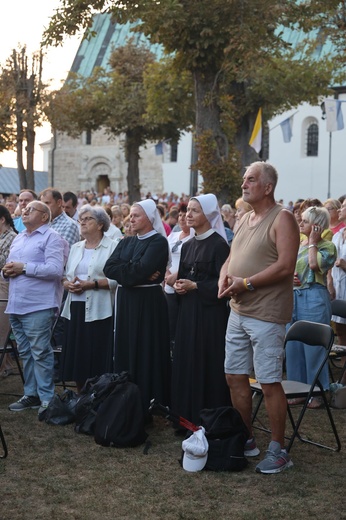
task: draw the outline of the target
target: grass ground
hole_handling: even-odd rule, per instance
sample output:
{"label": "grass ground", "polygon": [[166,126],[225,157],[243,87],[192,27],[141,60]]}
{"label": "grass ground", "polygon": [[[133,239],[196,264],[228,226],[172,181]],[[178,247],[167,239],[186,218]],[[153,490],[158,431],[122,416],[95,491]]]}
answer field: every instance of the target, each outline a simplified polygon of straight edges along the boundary
{"label": "grass ground", "polygon": [[[42,520],[141,519],[223,520],[314,519],[333,520],[346,519],[342,496],[345,485],[346,455],[346,410],[333,410],[342,444],[342,452],[336,453],[295,441],[291,453],[294,467],[280,474],[267,476],[256,474],[254,470],[259,457],[251,460],[247,469],[239,473],[217,473],[204,471],[192,474],[184,471],[178,463],[181,451],[181,438],[175,436],[171,427],[163,419],[155,417],[154,425],[147,429],[149,444],[135,448],[121,449],[99,447],[91,437],[75,433],[73,425],[63,426],[50,426],[38,421],[36,409],[13,414],[6,407],[23,393],[19,376],[10,376],[0,382],[0,423],[5,434],[9,451],[8,458],[0,461],[1,502],[0,520]],[[308,410],[302,430],[309,435],[332,442],[329,432],[329,424],[324,410]],[[257,430],[257,442],[263,453],[268,443],[268,435]]]}

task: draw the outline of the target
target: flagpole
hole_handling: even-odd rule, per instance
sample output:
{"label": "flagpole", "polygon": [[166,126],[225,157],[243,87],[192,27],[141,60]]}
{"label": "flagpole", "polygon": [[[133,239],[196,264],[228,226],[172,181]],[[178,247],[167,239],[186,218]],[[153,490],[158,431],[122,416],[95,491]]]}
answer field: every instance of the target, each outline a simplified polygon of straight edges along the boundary
{"label": "flagpole", "polygon": [[[292,114],[283,120],[284,122],[287,119],[289,119],[295,115],[300,111],[298,110],[296,111]],[[269,132],[273,130],[281,125],[282,121],[281,122],[277,124],[269,129]]]}
{"label": "flagpole", "polygon": [[329,132],[329,154],[328,173],[328,185],[327,198],[328,200],[331,196],[330,187],[331,189],[331,161],[332,143],[332,132]]}

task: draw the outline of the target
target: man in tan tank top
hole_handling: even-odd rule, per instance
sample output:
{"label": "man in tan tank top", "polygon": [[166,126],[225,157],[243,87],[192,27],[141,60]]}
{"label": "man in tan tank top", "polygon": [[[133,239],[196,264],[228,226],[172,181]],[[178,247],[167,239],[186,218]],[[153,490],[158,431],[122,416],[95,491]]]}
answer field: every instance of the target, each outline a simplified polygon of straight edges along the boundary
{"label": "man in tan tank top", "polygon": [[299,229],[293,214],[275,202],[274,193],[277,182],[277,172],[272,165],[262,162],[255,162],[248,167],[244,175],[242,185],[243,199],[250,204],[254,210],[244,215],[233,240],[230,254],[221,271],[219,282],[219,297],[231,297],[231,309],[226,336],[225,374],[234,407],[239,410],[251,436],[245,446],[244,452],[246,456],[256,456],[260,453],[253,436],[251,419],[252,407],[252,396],[249,381],[249,376],[254,368],[256,378],[262,387],[272,434],[272,438],[266,456],[256,467],[256,471],[262,473],[277,473],[293,465],[292,461],[284,448],[284,439],[287,405],[286,398],[281,385],[285,326],[290,321],[293,307],[293,277],[299,244]]}

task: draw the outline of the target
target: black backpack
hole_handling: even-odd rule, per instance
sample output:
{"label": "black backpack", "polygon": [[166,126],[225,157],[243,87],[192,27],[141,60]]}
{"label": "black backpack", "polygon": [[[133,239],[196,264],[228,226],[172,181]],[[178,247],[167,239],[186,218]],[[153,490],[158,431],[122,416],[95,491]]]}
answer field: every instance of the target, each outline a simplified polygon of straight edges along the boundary
{"label": "black backpack", "polygon": [[83,433],[89,435],[94,435],[94,431],[96,416],[101,403],[110,395],[117,385],[121,384],[129,380],[129,375],[126,371],[119,374],[113,373],[106,373],[100,376],[96,376],[87,380],[81,392],[81,395],[76,405],[75,412],[75,431],[78,433]]}
{"label": "black backpack", "polygon": [[238,410],[230,406],[226,406],[213,409],[203,409],[200,414],[200,425],[204,427],[206,431],[206,436],[209,445],[207,462],[204,469],[214,471],[241,471],[249,464],[244,454],[244,447],[249,435],[248,430]]}
{"label": "black backpack", "polygon": [[142,400],[138,386],[130,381],[126,381],[117,385],[111,393],[101,404],[98,409],[95,424],[94,434],[95,442],[103,446],[124,447],[133,447],[144,443],[148,436],[145,430],[145,425]]}

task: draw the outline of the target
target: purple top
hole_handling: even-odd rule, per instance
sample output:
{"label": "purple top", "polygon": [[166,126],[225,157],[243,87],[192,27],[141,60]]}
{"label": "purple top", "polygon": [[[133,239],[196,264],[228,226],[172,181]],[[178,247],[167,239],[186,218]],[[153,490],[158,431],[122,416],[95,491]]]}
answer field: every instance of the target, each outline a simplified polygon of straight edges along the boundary
{"label": "purple top", "polygon": [[61,281],[68,253],[68,242],[49,226],[45,224],[29,234],[26,230],[17,235],[11,246],[7,262],[16,261],[26,263],[26,273],[9,279],[9,297],[5,313],[22,315],[28,313],[51,308],[59,309],[61,304],[63,289]]}

